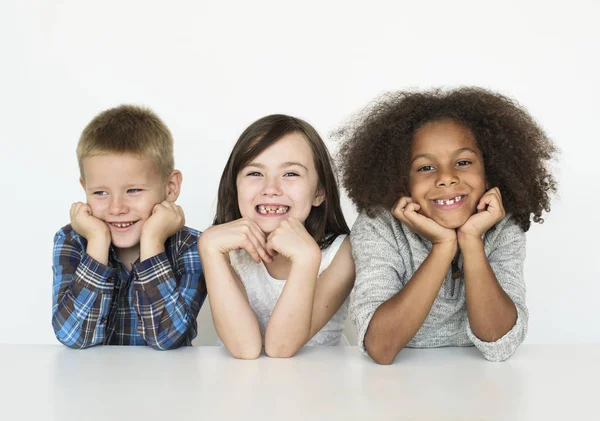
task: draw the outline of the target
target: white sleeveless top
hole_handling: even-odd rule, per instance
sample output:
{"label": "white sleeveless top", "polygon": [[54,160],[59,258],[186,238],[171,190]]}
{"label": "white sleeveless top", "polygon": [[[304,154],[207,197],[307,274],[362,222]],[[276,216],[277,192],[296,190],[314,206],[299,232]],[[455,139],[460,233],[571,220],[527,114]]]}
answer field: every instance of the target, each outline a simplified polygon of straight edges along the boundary
{"label": "white sleeveless top", "polygon": [[[250,305],[256,316],[263,339],[268,321],[281,294],[286,281],[273,278],[268,272],[263,262],[257,264],[244,249],[229,252],[231,265],[240,278],[246,289]],[[348,297],[339,309],[330,320],[306,345],[347,345],[348,341],[342,334],[348,311],[349,298]],[[319,277],[330,264],[347,235],[343,234],[337,236],[330,246],[322,251],[321,263],[318,272]]]}

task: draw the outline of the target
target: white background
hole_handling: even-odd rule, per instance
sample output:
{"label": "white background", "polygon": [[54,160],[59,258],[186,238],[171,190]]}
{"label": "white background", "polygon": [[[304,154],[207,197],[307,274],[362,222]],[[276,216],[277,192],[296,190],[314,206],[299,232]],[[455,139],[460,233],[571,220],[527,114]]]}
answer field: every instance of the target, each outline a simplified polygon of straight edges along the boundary
{"label": "white background", "polygon": [[[531,111],[562,151],[557,168],[561,191],[544,223],[529,230],[526,269],[530,314],[529,343],[600,342],[600,282],[598,258],[600,191],[598,106],[600,65],[599,1],[550,2],[546,1],[491,2],[471,1],[316,2],[252,1],[245,2],[157,1],[13,1],[3,1],[0,7],[0,103],[1,121],[0,165],[2,238],[1,242],[0,343],[56,343],[51,326],[51,256],[53,234],[67,222],[71,202],[85,199],[78,180],[75,146],[82,129],[98,111],[123,103],[145,104],[154,109],[170,127],[176,140],[176,165],[185,174],[180,204],[186,209],[187,225],[204,230],[214,215],[217,184],[232,145],[245,127],[258,118],[271,113],[286,113],[309,120],[325,138],[371,100],[385,91],[405,88],[468,85],[484,86],[516,98]],[[198,343],[213,344],[215,338],[207,308],[202,310]],[[347,200],[343,207],[350,225],[357,215]]]}

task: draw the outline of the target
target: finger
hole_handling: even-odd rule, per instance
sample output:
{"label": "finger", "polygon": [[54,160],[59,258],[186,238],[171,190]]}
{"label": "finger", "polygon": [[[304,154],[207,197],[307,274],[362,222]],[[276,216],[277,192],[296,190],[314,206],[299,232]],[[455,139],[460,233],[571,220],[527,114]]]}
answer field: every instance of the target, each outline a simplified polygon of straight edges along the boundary
{"label": "finger", "polygon": [[159,203],[155,205],[154,206],[152,210],[152,215],[153,215],[158,212],[164,209],[165,207],[161,204],[163,203]]}
{"label": "finger", "polygon": [[494,203],[492,202],[497,201],[497,200],[496,196],[492,193],[487,192],[489,193],[484,194],[480,200],[477,206],[477,210],[480,212],[486,210],[488,206],[489,206]]}
{"label": "finger", "polygon": [[411,228],[412,228],[418,225],[420,221],[423,221],[423,216],[417,213],[414,209],[411,203],[410,208],[409,208],[404,212],[404,216],[407,221],[407,224],[411,226]]}
{"label": "finger", "polygon": [[180,206],[177,206],[177,208],[178,214],[181,220],[181,225],[185,225],[186,217],[185,219],[185,214],[183,210]]}
{"label": "finger", "polygon": [[393,208],[394,211],[397,210],[399,211],[405,208],[407,204],[412,202],[412,200],[410,197],[404,196],[397,201]]}
{"label": "finger", "polygon": [[[263,232],[255,225],[249,223],[245,226],[245,230],[244,234],[249,241],[251,242],[259,257],[259,263],[261,259],[267,262],[271,262],[272,260],[271,256],[267,253],[266,242]],[[251,220],[246,222],[252,222]]]}
{"label": "finger", "polygon": [[250,239],[250,238],[246,237],[246,238],[242,243],[241,245],[244,250],[249,254],[256,263],[260,263],[261,262],[261,258],[259,253],[256,248],[256,247]]}
{"label": "finger", "polygon": [[264,233],[257,224],[253,221],[248,220],[248,226],[252,232],[255,237],[262,247],[264,250],[266,247],[266,237]]}
{"label": "finger", "polygon": [[412,202],[408,204],[407,205],[404,209],[404,213],[416,213],[421,208],[420,205],[415,202]]}
{"label": "finger", "polygon": [[70,216],[72,220],[75,214],[76,215],[78,207],[80,206],[80,203],[78,202],[74,202],[76,203],[73,203],[70,209]]}
{"label": "finger", "polygon": [[408,204],[412,203],[412,198],[406,196],[402,196],[396,203],[393,209],[392,210],[392,214],[398,218],[400,220],[401,216],[405,209]]}
{"label": "finger", "polygon": [[267,252],[272,256],[276,256],[278,253],[279,252],[275,249],[272,239],[267,241],[266,248]]}

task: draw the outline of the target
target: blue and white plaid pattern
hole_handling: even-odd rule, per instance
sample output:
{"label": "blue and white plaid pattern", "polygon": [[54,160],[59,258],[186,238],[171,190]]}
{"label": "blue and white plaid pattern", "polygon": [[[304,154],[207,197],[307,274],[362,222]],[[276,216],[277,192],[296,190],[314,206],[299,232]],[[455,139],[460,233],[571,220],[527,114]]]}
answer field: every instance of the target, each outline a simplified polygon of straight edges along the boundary
{"label": "blue and white plaid pattern", "polygon": [[148,345],[156,349],[171,349],[183,345],[190,345],[197,332],[196,317],[207,294],[197,248],[198,231],[185,227],[167,240],[165,244],[165,252],[133,265],[130,273],[119,260],[111,247],[108,267],[101,264],[85,253],[87,241],[68,225],[55,234],[53,254],[53,308],[52,323],[56,336],[61,343],[73,348],[85,348],[99,344],[132,345]]}

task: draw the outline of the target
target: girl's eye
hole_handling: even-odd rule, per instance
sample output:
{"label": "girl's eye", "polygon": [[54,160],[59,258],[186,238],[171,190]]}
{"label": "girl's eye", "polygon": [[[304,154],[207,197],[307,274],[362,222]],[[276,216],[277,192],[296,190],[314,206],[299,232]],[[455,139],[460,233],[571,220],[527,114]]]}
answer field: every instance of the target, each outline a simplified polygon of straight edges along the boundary
{"label": "girl's eye", "polygon": [[246,175],[249,176],[256,177],[260,177],[262,174],[261,173],[256,171],[251,171],[253,172],[250,172]]}
{"label": "girl's eye", "polygon": [[285,177],[298,176],[298,174],[294,172],[288,172],[284,174]]}
{"label": "girl's eye", "polygon": [[133,189],[129,189],[128,188],[127,193],[137,193],[143,190],[139,189],[135,189],[135,188]]}
{"label": "girl's eye", "polygon": [[433,166],[429,165],[427,165],[419,167],[417,171],[420,172],[426,172],[431,171],[435,169]]}
{"label": "girl's eye", "polygon": [[472,161],[465,160],[461,160],[456,163],[456,166],[466,166],[472,163],[470,162]]}
{"label": "girl's eye", "polygon": [[95,191],[94,190],[93,195],[100,196],[104,196],[108,194],[106,191]]}

